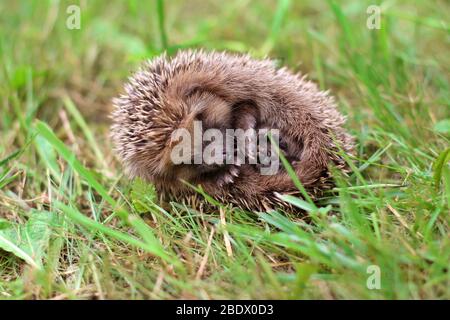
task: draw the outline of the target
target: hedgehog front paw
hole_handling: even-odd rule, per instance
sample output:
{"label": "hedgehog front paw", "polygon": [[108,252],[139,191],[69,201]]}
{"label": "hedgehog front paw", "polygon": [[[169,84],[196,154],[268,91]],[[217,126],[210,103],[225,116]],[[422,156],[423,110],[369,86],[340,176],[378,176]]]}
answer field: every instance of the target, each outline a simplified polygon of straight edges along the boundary
{"label": "hedgehog front paw", "polygon": [[234,183],[234,179],[238,177],[239,175],[239,169],[237,166],[231,165],[218,177],[217,182],[218,187],[222,187],[226,185]]}

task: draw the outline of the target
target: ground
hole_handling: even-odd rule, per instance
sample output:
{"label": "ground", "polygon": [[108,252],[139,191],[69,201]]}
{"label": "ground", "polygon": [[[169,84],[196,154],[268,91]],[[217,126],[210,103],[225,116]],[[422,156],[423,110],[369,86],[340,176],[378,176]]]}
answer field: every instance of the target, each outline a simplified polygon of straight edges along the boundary
{"label": "ground", "polygon": [[[0,299],[68,299],[72,298],[143,299],[191,298],[310,299],[450,299],[450,249],[449,226],[450,189],[449,154],[450,121],[449,76],[449,4],[445,1],[387,1],[371,8],[372,1],[136,1],[11,1],[0,2],[0,98]],[[114,156],[109,135],[111,99],[122,91],[122,84],[142,61],[167,51],[170,55],[186,47],[248,52],[255,57],[269,56],[295,71],[302,72],[336,97],[340,110],[348,117],[347,128],[357,139],[356,157],[348,160],[355,171],[349,179],[338,178],[335,190],[315,204],[296,198],[288,200],[306,210],[309,219],[283,212],[251,213],[223,206],[211,215],[175,202],[167,212],[158,206],[153,187],[139,180],[128,180]],[[77,25],[77,7],[81,18]]]}

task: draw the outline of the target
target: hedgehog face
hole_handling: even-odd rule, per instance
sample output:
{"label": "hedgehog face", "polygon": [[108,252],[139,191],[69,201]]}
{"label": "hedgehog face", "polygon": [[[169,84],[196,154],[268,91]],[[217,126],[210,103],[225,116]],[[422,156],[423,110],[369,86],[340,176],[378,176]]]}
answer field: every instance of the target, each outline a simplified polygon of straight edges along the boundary
{"label": "hedgehog face", "polygon": [[[225,165],[226,149],[225,141],[227,133],[227,129],[233,129],[234,125],[232,110],[233,112],[233,107],[221,98],[208,92],[193,92],[183,102],[187,114],[181,122],[179,127],[172,132],[170,142],[165,153],[170,155],[169,159],[166,157],[165,165],[163,169],[164,174],[169,175],[175,179],[181,179],[195,183],[204,183],[215,181],[220,184],[231,182],[232,180],[231,176],[237,174],[237,169],[233,166]],[[207,158],[204,151],[211,149],[213,143],[220,148],[214,148],[213,155],[216,160],[223,159],[220,161],[212,161]],[[184,161],[181,163],[173,157],[181,154]],[[216,141],[218,135],[224,140]],[[211,136],[211,133],[216,133],[216,136]],[[180,147],[180,143],[185,144]]]}
{"label": "hedgehog face", "polygon": [[216,129],[223,130],[232,128],[232,110],[231,106],[218,96],[207,92],[202,92],[193,94],[188,97],[186,102],[190,108],[192,114],[194,114],[194,120],[202,122],[202,126],[204,130],[211,129]]}

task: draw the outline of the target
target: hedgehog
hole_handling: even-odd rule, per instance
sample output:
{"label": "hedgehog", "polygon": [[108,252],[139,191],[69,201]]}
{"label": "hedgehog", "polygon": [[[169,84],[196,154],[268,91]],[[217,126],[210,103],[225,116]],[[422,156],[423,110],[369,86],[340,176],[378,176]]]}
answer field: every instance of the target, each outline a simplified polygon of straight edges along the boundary
{"label": "hedgehog", "polygon": [[[269,59],[254,59],[248,55],[214,51],[210,52],[189,50],[179,52],[171,58],[165,54],[145,63],[125,84],[123,94],[113,100],[111,135],[116,153],[129,177],[139,177],[153,184],[164,203],[173,200],[192,204],[198,201],[199,193],[191,186],[199,186],[207,194],[221,202],[244,209],[257,212],[291,207],[280,199],[280,194],[300,194],[283,166],[274,174],[261,174],[260,163],[174,163],[172,154],[179,141],[174,136],[174,132],[183,129],[192,134],[197,120],[202,124],[202,133],[209,129],[214,129],[224,133],[226,129],[259,130],[277,130],[279,139],[277,152],[282,153],[289,162],[301,182],[312,198],[316,199],[333,186],[331,166],[348,175],[348,166],[342,156],[342,152],[352,154],[354,144],[352,136],[344,129],[345,117],[338,111],[333,97],[327,92],[322,91],[304,76],[291,72],[286,67],[278,68],[275,62]],[[248,160],[251,152],[240,150]],[[194,147],[189,157],[193,158],[197,152]],[[234,154],[233,158],[236,154],[236,144],[231,144]]]}

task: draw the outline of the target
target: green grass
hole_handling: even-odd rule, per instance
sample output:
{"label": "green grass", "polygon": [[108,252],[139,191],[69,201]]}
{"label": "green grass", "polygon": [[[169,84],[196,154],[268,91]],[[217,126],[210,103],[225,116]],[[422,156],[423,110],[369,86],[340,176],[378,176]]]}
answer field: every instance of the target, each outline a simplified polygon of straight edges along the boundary
{"label": "green grass", "polygon": [[[450,299],[450,246],[449,229],[450,189],[449,148],[450,126],[449,68],[450,28],[447,17],[450,7],[446,1],[384,1],[380,30],[369,30],[366,25],[368,1],[188,1],[129,1],[82,1],[80,30],[66,29],[66,7],[74,1],[1,1],[0,31],[0,299],[65,299],[76,298],[143,299],[189,298],[346,299]],[[338,178],[335,190],[315,204],[288,196],[285,200],[308,211],[309,219],[282,212],[255,214],[223,206],[211,215],[175,202],[170,209],[159,208],[153,187],[139,180],[128,181],[115,159],[108,134],[111,99],[121,91],[121,85],[141,61],[167,51],[171,54],[190,47],[246,52],[256,57],[267,55],[294,70],[306,73],[324,89],[330,89],[348,120],[347,126],[357,139],[357,151],[352,163],[355,170],[349,179]],[[367,285],[372,264],[379,267],[382,288],[370,290]]]}

